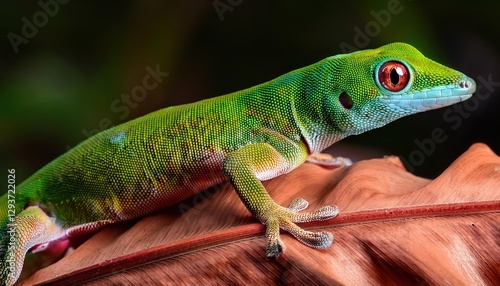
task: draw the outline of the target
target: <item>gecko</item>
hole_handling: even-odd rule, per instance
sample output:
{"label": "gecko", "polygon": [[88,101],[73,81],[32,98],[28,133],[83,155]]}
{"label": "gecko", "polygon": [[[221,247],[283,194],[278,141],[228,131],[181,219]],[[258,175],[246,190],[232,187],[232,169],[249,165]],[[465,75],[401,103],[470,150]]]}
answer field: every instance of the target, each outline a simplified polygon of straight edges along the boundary
{"label": "gecko", "polygon": [[[308,160],[320,164],[329,164],[313,157],[342,138],[381,127],[401,117],[454,104],[467,99],[475,92],[476,84],[470,77],[427,58],[414,47],[404,43],[392,43],[381,47],[328,57],[316,63],[290,72],[262,84],[229,94],[187,104],[165,108],[103,131],[85,140],[36,172],[10,192],[0,197],[0,283],[11,286],[19,277],[26,253],[54,241],[96,231],[106,225],[140,217],[157,210],[174,205],[210,187],[226,182],[231,184],[250,213],[266,227],[266,256],[275,258],[283,253],[285,246],[280,237],[280,230],[286,231],[305,245],[320,249],[329,247],[333,241],[333,235],[326,231],[313,232],[302,229],[297,223],[331,219],[339,213],[337,206],[328,205],[310,212],[301,212],[309,206],[306,200],[298,198],[287,207],[279,205],[270,196],[261,182],[289,172]],[[333,165],[343,165],[345,160],[333,160]]]}

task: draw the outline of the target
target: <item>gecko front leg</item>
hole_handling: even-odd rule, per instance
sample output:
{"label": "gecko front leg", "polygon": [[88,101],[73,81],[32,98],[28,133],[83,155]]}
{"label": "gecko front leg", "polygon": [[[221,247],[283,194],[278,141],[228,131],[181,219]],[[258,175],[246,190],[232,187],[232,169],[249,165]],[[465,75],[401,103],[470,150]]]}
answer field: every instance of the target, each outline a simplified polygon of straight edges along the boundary
{"label": "gecko front leg", "polygon": [[328,232],[310,232],[299,227],[294,223],[325,220],[335,217],[338,213],[338,207],[331,205],[323,207],[313,212],[299,213],[308,206],[307,200],[299,199],[294,200],[288,208],[283,207],[274,202],[259,179],[277,176],[285,172],[288,168],[286,159],[275,149],[271,145],[264,143],[258,143],[245,146],[229,154],[223,162],[223,169],[241,199],[249,211],[266,226],[267,250],[267,257],[277,257],[284,251],[285,247],[279,236],[280,229],[287,231],[302,243],[315,248],[327,248],[333,243],[333,235]]}

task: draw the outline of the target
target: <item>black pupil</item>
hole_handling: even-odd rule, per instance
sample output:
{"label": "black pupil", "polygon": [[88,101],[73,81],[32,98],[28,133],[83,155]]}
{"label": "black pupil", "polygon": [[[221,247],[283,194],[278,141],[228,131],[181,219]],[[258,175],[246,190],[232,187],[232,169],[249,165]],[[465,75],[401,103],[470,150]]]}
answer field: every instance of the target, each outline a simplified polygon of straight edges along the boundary
{"label": "black pupil", "polygon": [[394,67],[392,70],[391,68],[390,77],[391,82],[393,85],[397,85],[399,82],[399,78],[400,78],[398,73],[396,69]]}

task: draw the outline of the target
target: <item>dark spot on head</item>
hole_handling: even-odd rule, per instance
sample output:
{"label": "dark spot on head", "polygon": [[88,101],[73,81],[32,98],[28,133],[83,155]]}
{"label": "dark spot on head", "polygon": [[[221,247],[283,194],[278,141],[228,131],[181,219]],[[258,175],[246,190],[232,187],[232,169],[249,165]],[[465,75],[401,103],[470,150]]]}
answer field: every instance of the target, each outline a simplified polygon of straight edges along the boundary
{"label": "dark spot on head", "polygon": [[339,101],[344,108],[347,109],[351,109],[353,107],[353,103],[352,99],[346,92],[342,92],[339,97]]}

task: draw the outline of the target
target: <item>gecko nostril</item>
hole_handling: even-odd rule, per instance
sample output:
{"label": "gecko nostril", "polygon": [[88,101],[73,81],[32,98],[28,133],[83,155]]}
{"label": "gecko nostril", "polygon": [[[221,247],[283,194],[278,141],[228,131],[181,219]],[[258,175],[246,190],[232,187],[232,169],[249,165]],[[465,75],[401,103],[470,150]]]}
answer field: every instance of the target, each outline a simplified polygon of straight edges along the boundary
{"label": "gecko nostril", "polygon": [[472,79],[468,78],[466,79],[461,80],[458,84],[460,88],[468,89],[472,87],[474,85],[474,81]]}

